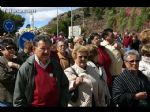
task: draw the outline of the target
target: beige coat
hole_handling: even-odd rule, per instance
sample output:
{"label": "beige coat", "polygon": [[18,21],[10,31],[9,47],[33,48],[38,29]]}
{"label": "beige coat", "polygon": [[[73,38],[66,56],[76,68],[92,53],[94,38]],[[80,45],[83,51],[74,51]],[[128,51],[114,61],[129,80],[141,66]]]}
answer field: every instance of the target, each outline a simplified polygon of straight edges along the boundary
{"label": "beige coat", "polygon": [[120,51],[116,49],[113,45],[110,45],[107,41],[103,40],[105,41],[101,42],[102,43],[100,44],[106,48],[106,51],[109,55],[112,61],[111,68],[110,66],[110,71],[113,77],[114,76],[119,75],[121,72],[122,74],[122,69],[123,61],[121,56],[121,52],[123,55],[124,51],[122,48]]}
{"label": "beige coat", "polygon": [[[102,81],[100,80],[99,79],[98,73],[96,71],[93,67],[89,66],[86,67],[86,70],[85,70],[81,68],[76,64],[75,63],[72,67],[75,70],[78,75],[78,76],[82,76],[83,78],[83,82],[79,87],[79,98],[76,103],[74,103],[70,101],[68,105],[70,107],[91,107],[92,105],[92,92],[94,95],[94,99],[97,107],[98,106],[106,106],[105,101],[105,89]],[[73,88],[73,84],[75,80],[75,78],[76,76],[70,66],[69,68],[65,69],[64,71],[69,80],[69,89],[72,89]]]}

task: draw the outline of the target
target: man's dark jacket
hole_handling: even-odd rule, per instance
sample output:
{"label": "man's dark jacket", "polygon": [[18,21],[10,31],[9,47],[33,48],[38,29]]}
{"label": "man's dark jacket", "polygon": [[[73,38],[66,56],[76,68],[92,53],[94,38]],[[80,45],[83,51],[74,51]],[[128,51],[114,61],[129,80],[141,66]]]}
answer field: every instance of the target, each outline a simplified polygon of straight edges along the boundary
{"label": "man's dark jacket", "polygon": [[[31,104],[33,100],[33,96],[35,84],[34,82],[36,71],[34,64],[35,60],[35,55],[29,57],[26,62],[22,65],[17,74],[17,76],[16,80],[14,93],[13,100],[13,106],[17,107],[24,106],[31,106]],[[57,83],[60,94],[60,99],[59,106],[62,107],[67,106],[68,102],[68,96],[69,86],[69,82],[63,70],[60,65],[56,60],[52,59],[51,59],[50,63],[52,64],[53,70],[53,74],[56,79],[57,79]]]}

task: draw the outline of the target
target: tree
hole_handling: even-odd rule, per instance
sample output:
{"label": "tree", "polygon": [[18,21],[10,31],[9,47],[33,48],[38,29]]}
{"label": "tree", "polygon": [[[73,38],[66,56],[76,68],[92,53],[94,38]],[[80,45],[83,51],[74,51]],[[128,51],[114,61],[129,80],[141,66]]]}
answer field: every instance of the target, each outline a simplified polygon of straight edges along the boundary
{"label": "tree", "polygon": [[0,12],[0,35],[2,35],[4,31],[3,26],[3,22],[4,20],[3,15],[4,17],[4,13],[1,9]]}
{"label": "tree", "polygon": [[135,28],[135,19],[137,15],[136,12],[136,8],[132,8],[132,10],[128,20],[128,25],[127,26],[129,30],[134,30]]}
{"label": "tree", "polygon": [[107,12],[106,22],[106,26],[109,27],[114,27],[115,23],[116,25],[116,20],[115,16],[116,12],[115,10],[111,10]]}
{"label": "tree", "polygon": [[95,13],[95,14],[98,20],[101,19],[102,19],[103,11],[101,8],[97,7],[96,6]]}
{"label": "tree", "polygon": [[90,15],[90,8],[88,7],[84,8],[83,7],[84,17],[89,17]]}
{"label": "tree", "polygon": [[0,35],[1,35],[5,32],[2,25],[3,25],[3,22],[8,19],[12,19],[10,20],[14,21],[15,25],[15,30],[11,33],[13,34],[19,29],[21,28],[19,27],[22,27],[24,23],[25,19],[24,17],[23,19],[23,17],[19,15],[15,15],[10,13],[4,12],[0,10],[0,26],[1,24],[0,29]]}
{"label": "tree", "polygon": [[127,21],[125,9],[124,8],[120,8],[119,12],[117,16],[117,27],[118,29],[116,30],[123,32],[126,26]]}
{"label": "tree", "polygon": [[[68,34],[68,28],[71,24],[71,22],[70,18],[68,18],[64,20],[60,20],[58,23],[59,25],[59,29],[58,30],[63,32],[66,37]],[[51,34],[57,33],[57,24],[53,23],[55,24],[51,24],[53,25],[47,27],[48,30],[46,31]]]}
{"label": "tree", "polygon": [[71,16],[71,11],[68,11],[67,13],[67,17],[70,18]]}

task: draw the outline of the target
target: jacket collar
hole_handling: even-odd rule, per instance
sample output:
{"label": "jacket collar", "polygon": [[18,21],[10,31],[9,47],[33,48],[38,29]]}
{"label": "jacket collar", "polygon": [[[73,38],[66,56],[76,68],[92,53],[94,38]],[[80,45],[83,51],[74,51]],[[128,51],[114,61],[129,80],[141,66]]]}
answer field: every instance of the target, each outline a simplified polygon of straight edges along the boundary
{"label": "jacket collar", "polygon": [[35,60],[35,55],[30,56],[27,60],[27,61],[29,64],[33,64]]}
{"label": "jacket collar", "polygon": [[142,59],[141,60],[150,64],[150,57],[142,56]]}

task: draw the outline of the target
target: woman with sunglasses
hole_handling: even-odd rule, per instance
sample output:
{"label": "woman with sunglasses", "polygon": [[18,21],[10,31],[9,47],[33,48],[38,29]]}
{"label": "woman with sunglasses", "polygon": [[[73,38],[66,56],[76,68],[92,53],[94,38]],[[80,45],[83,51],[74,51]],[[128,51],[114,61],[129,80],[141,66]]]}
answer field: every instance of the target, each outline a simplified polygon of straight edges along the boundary
{"label": "woman with sunglasses", "polygon": [[0,57],[0,107],[8,107],[12,106],[13,95],[15,82],[17,72],[20,66],[20,65],[14,62],[14,57],[16,52],[15,49],[16,48],[14,43],[12,39],[4,39],[1,43],[1,51],[3,55],[3,56]]}
{"label": "woman with sunglasses", "polygon": [[150,82],[149,82],[147,77],[140,71],[138,70],[139,66],[140,56],[138,52],[139,51],[133,50],[128,50],[124,55],[124,60],[126,68],[119,76],[117,76],[113,82],[112,94],[114,103],[119,106],[129,106],[127,107],[136,106],[150,106]]}
{"label": "woman with sunglasses", "polygon": [[99,80],[99,75],[93,67],[87,65],[88,57],[89,53],[87,48],[86,46],[78,45],[73,49],[72,56],[73,58],[75,63],[74,65],[64,70],[65,73],[68,78],[69,82],[69,89],[70,91],[77,87],[78,87],[78,91],[79,95],[77,99],[77,101],[73,102],[74,101],[70,100],[68,106],[71,107],[87,107],[102,106],[106,106],[104,99],[101,97],[103,97],[104,89],[102,85],[103,84],[101,80]]}

